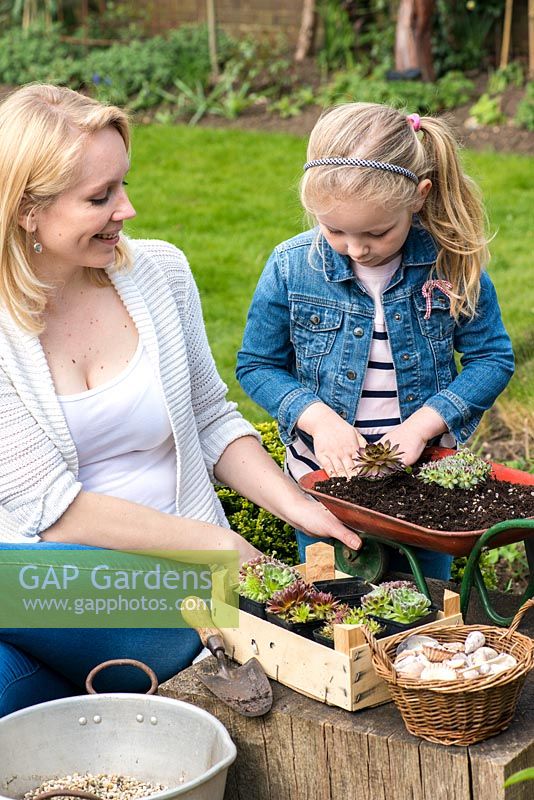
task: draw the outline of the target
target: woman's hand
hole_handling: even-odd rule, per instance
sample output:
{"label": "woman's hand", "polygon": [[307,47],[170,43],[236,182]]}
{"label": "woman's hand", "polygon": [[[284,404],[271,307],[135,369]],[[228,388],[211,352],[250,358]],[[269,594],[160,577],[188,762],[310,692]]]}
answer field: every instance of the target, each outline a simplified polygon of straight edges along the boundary
{"label": "woman's hand", "polygon": [[363,436],[357,432],[355,428],[345,421],[334,411],[324,403],[314,403],[306,408],[299,418],[297,426],[313,437],[315,456],[319,464],[329,477],[336,476],[350,478],[354,473],[354,458],[360,448],[365,447],[366,442]]}
{"label": "woman's hand", "polygon": [[313,536],[337,538],[353,549],[359,549],[362,541],[355,533],[345,526],[323,506],[304,493],[293,480],[284,474],[255,438],[248,436],[233,441],[225,450],[215,468],[215,475],[217,480],[234,489],[255,503],[293,526]]}
{"label": "woman's hand", "polygon": [[337,539],[345,544],[353,550],[359,550],[362,544],[360,537],[353,531],[347,527],[319,502],[304,494],[298,504],[290,522],[296,528],[311,536],[319,538],[328,537]]}
{"label": "woman's hand", "polygon": [[392,429],[380,439],[381,444],[389,441],[390,445],[399,445],[399,454],[405,466],[410,466],[418,460],[429,440],[448,431],[448,427],[439,414],[429,407],[423,406],[400,425]]}

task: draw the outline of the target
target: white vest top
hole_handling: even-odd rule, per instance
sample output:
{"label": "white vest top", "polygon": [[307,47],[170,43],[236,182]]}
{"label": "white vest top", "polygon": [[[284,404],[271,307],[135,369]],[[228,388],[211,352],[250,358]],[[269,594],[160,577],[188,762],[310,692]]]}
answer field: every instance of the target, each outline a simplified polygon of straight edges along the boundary
{"label": "white vest top", "polygon": [[57,396],[60,403],[77,450],[79,462],[79,478],[84,490],[122,498],[168,513],[176,513],[176,455],[172,431],[161,385],[140,339],[136,351],[129,365],[113,379],[92,389],[76,394]]}

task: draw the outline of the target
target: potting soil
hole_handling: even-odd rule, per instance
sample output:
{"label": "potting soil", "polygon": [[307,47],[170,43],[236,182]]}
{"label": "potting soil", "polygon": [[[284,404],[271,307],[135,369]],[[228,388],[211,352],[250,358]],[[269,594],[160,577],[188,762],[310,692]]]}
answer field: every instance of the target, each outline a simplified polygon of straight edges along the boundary
{"label": "potting soil", "polygon": [[467,531],[485,529],[503,520],[528,518],[534,516],[534,486],[514,484],[489,478],[487,482],[469,490],[457,488],[447,489],[435,484],[426,484],[416,478],[416,469],[412,474],[400,473],[376,480],[353,477],[348,480],[344,478],[333,478],[317,483],[314,488],[318,491],[372,510],[430,529],[448,531]]}

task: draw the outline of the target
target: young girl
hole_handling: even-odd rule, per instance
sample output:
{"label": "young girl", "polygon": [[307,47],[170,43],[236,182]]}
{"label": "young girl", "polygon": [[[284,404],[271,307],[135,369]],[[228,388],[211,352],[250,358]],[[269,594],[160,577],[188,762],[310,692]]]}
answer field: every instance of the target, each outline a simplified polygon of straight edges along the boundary
{"label": "young girl", "polygon": [[[387,441],[398,445],[406,465],[414,464],[427,444],[465,442],[513,374],[513,352],[503,325],[494,288],[484,269],[488,262],[483,209],[475,186],[462,170],[455,140],[443,120],[404,113],[378,104],[355,103],[338,106],[320,118],[311,134],[301,187],[301,202],[318,226],[279,245],[270,257],[255,291],[238,360],[237,377],[246,392],[278,420],[280,435],[287,448],[287,471],[296,480],[309,471],[321,467],[330,475],[351,475],[357,450],[368,442]],[[424,573],[447,579],[451,558],[423,551]],[[300,553],[313,539],[297,531]],[[461,354],[461,373],[456,370],[454,350]]]}

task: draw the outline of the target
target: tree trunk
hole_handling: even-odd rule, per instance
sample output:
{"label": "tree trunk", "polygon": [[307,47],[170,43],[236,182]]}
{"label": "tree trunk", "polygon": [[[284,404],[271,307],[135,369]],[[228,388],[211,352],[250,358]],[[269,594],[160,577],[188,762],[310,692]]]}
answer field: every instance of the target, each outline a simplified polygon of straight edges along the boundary
{"label": "tree trunk", "polygon": [[314,34],[315,26],[315,19],[316,5],[315,0],[303,0],[301,23],[294,59],[297,62],[302,62],[310,52]]}
{"label": "tree trunk", "polygon": [[431,0],[400,0],[397,19],[395,53],[396,71],[401,74],[407,71],[419,70],[424,81],[433,81],[435,77],[432,60],[431,43],[431,25],[435,2]]}
{"label": "tree trunk", "polygon": [[207,0],[207,19],[209,46],[209,50],[211,69],[211,77],[214,82],[218,80],[219,74],[216,29],[216,17],[215,0]]}

